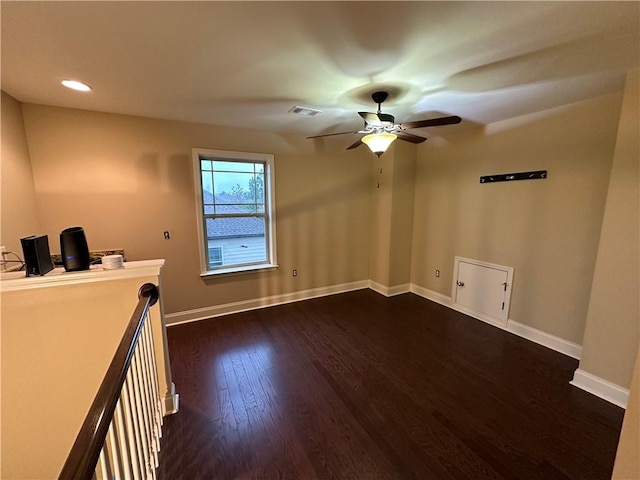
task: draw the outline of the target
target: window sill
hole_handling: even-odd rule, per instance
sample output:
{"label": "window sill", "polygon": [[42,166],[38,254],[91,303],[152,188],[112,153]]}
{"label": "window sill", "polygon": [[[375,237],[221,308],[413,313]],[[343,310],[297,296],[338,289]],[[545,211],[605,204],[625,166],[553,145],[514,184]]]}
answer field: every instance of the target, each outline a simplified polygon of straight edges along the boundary
{"label": "window sill", "polygon": [[275,264],[262,264],[260,265],[256,265],[236,267],[225,268],[214,270],[208,271],[200,274],[200,278],[214,277],[224,275],[224,276],[231,275],[245,274],[252,273],[256,273],[278,269],[279,265]]}

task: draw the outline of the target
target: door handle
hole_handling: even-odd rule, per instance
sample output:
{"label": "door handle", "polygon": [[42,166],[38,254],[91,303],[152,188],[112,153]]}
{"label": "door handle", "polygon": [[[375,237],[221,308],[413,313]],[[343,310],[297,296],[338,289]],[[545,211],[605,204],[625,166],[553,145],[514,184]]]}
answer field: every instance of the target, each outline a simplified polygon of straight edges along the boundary
{"label": "door handle", "polygon": [[456,285],[460,287],[464,287],[465,284],[463,283],[465,282],[457,281],[456,280]]}

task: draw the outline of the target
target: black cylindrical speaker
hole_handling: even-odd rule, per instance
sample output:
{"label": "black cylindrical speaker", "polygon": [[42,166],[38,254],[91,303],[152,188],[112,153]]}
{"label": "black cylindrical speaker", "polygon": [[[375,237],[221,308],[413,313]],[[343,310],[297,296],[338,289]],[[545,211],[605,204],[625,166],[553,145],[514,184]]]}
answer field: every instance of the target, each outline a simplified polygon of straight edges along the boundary
{"label": "black cylindrical speaker", "polygon": [[82,227],[71,227],[62,231],[60,235],[60,243],[63,265],[66,271],[71,271],[88,270],[90,267],[90,256],[85,233]]}

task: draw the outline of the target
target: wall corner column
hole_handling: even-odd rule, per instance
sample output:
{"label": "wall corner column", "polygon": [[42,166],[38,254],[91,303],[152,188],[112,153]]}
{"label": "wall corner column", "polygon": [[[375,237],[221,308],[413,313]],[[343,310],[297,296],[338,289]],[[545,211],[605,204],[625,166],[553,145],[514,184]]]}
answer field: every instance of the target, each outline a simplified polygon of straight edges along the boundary
{"label": "wall corner column", "polygon": [[594,274],[586,321],[581,360],[573,384],[582,388],[578,373],[585,372],[600,382],[605,387],[609,383],[626,389],[630,387],[636,354],[640,338],[640,307],[637,294],[640,289],[640,142],[639,134],[640,126],[638,107],[640,103],[640,69],[635,69],[627,74],[622,106],[616,141]]}
{"label": "wall corner column", "polygon": [[369,277],[375,290],[386,295],[405,291],[410,282],[413,228],[413,219],[416,161],[417,154],[415,145],[396,140],[389,149],[378,159],[372,157],[372,167],[373,177],[372,181],[371,214]]}

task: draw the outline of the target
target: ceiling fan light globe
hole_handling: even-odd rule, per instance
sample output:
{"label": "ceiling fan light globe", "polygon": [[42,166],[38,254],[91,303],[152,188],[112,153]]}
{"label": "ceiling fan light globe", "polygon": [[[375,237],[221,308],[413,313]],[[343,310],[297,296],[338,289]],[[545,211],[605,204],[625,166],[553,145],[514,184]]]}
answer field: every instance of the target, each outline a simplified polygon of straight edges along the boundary
{"label": "ceiling fan light globe", "polygon": [[379,156],[386,151],[389,146],[397,137],[394,133],[374,133],[365,136],[360,140],[366,144],[373,153]]}

